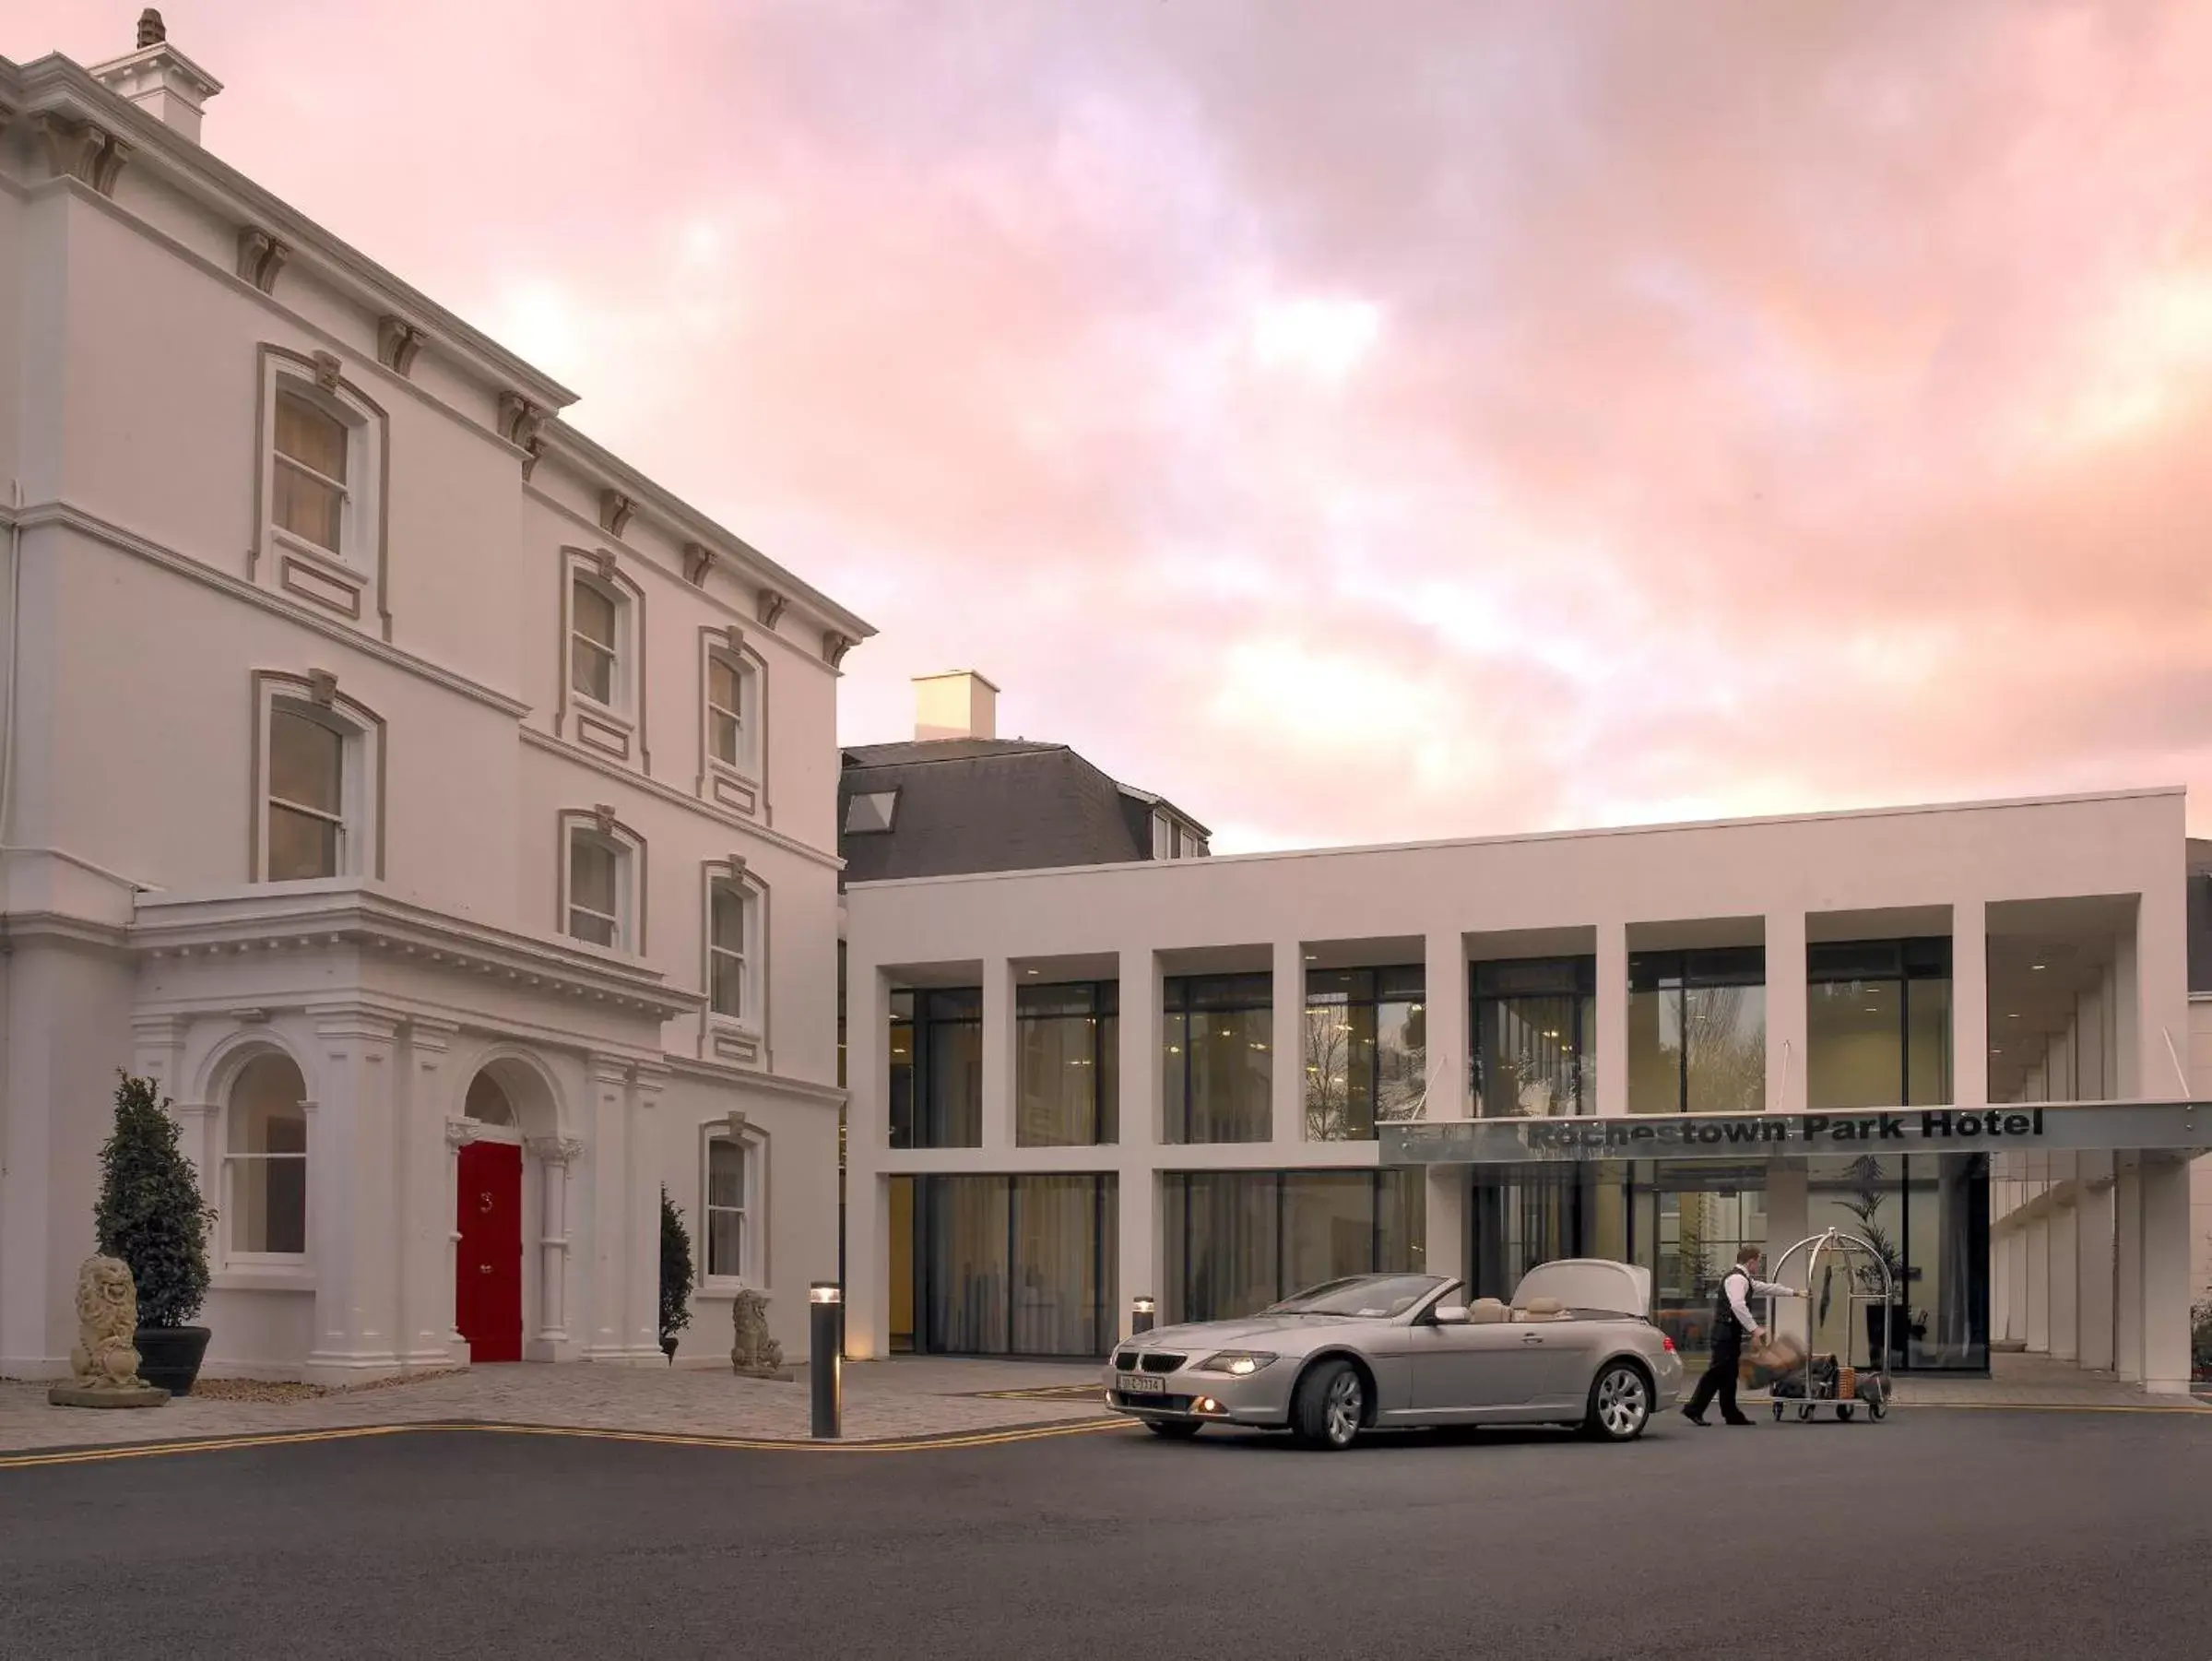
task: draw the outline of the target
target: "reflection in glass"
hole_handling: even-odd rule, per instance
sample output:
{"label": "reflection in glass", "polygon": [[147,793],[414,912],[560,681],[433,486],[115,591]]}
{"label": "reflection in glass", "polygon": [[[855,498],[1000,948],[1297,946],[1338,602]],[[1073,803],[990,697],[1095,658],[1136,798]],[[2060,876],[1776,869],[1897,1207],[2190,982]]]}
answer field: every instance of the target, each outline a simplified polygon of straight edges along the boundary
{"label": "reflection in glass", "polygon": [[1264,975],[1170,979],[1164,984],[1163,1081],[1165,1141],[1174,1144],[1265,1142],[1272,1137],[1272,976]]}
{"label": "reflection in glass", "polygon": [[1424,970],[1418,966],[1402,968],[1308,971],[1305,1014],[1305,1101],[1308,1141],[1369,1140],[1377,1124],[1417,1118],[1425,1111],[1426,1062]]}
{"label": "reflection in glass", "polygon": [[1018,1146],[1089,1145],[1111,1143],[1115,1138],[1116,985],[1107,982],[1024,986],[1017,989],[1017,1088],[1015,1131]]}
{"label": "reflection in glass", "polygon": [[1556,1117],[1595,1111],[1594,1058],[1591,1039],[1595,1031],[1594,959],[1581,957],[1481,963],[1473,968],[1473,1029],[1475,1109],[1477,1117]]}
{"label": "reflection in glass", "polygon": [[927,1316],[925,1347],[933,1353],[976,1354],[1002,1352],[1007,1347],[1009,1303],[1008,1271],[1010,1191],[1005,1177],[946,1176],[923,1179],[923,1288]]}
{"label": "reflection in glass", "polygon": [[1629,959],[1628,1106],[1632,1112],[1757,1112],[1765,1103],[1766,1018],[1763,947],[1634,954]]}
{"label": "reflection in glass", "polygon": [[1951,1100],[1950,941],[1934,938],[1813,943],[1807,950],[1807,1105],[1813,1110],[1844,1110],[1947,1103]]}
{"label": "reflection in glass", "polygon": [[1420,1270],[1425,1257],[1425,1185],[1421,1171],[1408,1169],[1363,1172],[1252,1171],[1166,1173],[1163,1178],[1165,1318],[1169,1323],[1230,1318],[1251,1313],[1321,1280],[1352,1274]]}
{"label": "reflection in glass", "polygon": [[226,1139],[225,1184],[230,1251],[242,1253],[302,1254],[305,1250],[307,1130],[304,1080],[297,1065],[286,1055],[272,1053],[255,1057],[242,1070],[230,1094]]}
{"label": "reflection in glass", "polygon": [[890,1040],[891,1146],[896,1147],[974,1147],[981,1145],[981,996],[979,989],[925,989],[892,994]]}

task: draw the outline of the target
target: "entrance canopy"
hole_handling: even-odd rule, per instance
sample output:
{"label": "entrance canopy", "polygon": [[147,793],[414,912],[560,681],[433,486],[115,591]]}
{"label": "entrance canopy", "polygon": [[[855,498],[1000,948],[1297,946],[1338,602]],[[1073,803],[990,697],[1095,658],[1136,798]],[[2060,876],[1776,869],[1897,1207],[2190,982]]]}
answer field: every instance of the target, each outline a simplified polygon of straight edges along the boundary
{"label": "entrance canopy", "polygon": [[1969,1108],[1945,1107],[1842,1113],[1660,1114],[1611,1117],[1511,1118],[1378,1125],[1379,1157],[1383,1165],[1485,1165],[1587,1160],[1697,1158],[1735,1153],[1756,1157],[1844,1154],[2111,1150],[2171,1150],[2192,1155],[2212,1150],[2212,1103],[2192,1102],[2012,1104]]}

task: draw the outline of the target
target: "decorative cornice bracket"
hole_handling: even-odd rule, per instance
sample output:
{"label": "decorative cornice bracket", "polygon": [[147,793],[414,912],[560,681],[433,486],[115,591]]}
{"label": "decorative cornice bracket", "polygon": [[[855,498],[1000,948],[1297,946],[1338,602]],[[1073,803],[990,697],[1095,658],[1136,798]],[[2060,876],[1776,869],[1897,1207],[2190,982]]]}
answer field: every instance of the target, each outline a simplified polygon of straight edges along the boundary
{"label": "decorative cornice bracket", "polygon": [[634,515],[635,505],[630,496],[610,488],[602,491],[599,502],[599,524],[609,535],[620,538]]}
{"label": "decorative cornice bracket", "polygon": [[410,375],[412,364],[423,342],[422,331],[396,315],[386,315],[380,320],[378,333],[378,358],[384,366],[403,376]]}
{"label": "decorative cornice bracket", "polygon": [[290,248],[260,227],[247,223],[238,232],[236,274],[265,294],[273,293],[278,276],[290,257]]}
{"label": "decorative cornice bracket", "polygon": [[759,623],[767,629],[774,630],[788,603],[787,597],[775,590],[763,587],[759,591],[756,612]]}

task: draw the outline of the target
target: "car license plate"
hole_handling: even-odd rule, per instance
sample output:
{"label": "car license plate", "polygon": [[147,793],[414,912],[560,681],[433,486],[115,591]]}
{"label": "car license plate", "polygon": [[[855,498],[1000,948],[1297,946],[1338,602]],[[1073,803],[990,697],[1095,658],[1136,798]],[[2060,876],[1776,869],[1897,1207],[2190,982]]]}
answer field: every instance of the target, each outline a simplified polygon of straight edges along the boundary
{"label": "car license plate", "polygon": [[1122,1373],[1118,1376],[1118,1386],[1123,1394],[1165,1394],[1165,1378],[1139,1374]]}

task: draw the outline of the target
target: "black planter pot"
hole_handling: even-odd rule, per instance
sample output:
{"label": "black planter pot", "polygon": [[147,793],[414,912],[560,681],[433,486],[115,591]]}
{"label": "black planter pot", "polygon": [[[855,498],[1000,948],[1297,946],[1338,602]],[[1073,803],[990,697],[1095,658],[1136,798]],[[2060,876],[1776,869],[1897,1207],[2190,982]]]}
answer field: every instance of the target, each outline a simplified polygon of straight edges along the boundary
{"label": "black planter pot", "polygon": [[[1910,1311],[1904,1305],[1891,1307],[1887,1312],[1887,1323],[1889,1341],[1889,1365],[1901,1367],[1907,1358],[1909,1338],[1913,1335],[1910,1329]],[[1885,1322],[1885,1311],[1879,1303],[1864,1306],[1869,1359],[1880,1355]]]}
{"label": "black planter pot", "polygon": [[210,1329],[199,1325],[172,1329],[138,1328],[134,1335],[134,1343],[140,1355],[139,1377],[148,1383],[168,1390],[173,1397],[188,1394],[197,1376],[211,1336]]}

